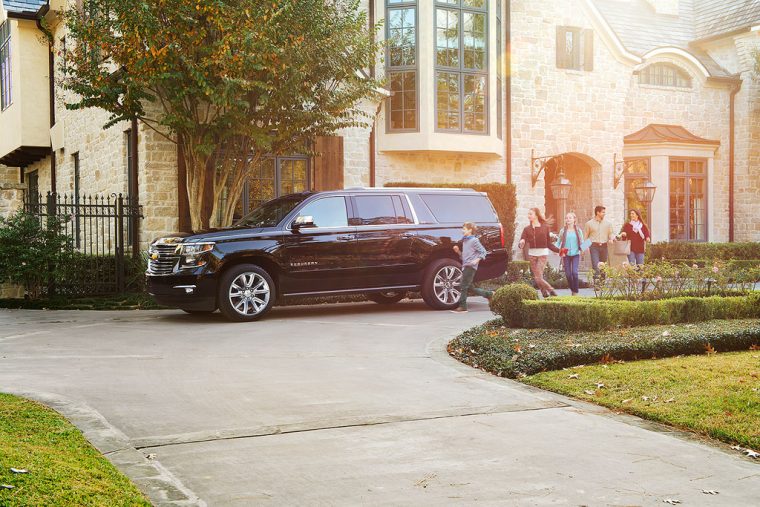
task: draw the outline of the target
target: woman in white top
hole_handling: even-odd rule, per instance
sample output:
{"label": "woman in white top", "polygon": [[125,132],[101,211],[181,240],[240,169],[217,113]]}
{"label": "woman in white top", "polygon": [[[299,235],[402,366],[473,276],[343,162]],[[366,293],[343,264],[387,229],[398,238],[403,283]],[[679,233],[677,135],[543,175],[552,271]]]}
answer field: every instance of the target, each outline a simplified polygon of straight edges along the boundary
{"label": "woman in white top", "polygon": [[547,263],[549,251],[559,252],[558,247],[552,243],[550,236],[550,230],[546,220],[538,208],[531,208],[528,213],[530,224],[524,228],[518,247],[522,250],[527,243],[529,250],[529,260],[535,284],[544,298],[557,295],[552,287],[543,277],[544,270]]}

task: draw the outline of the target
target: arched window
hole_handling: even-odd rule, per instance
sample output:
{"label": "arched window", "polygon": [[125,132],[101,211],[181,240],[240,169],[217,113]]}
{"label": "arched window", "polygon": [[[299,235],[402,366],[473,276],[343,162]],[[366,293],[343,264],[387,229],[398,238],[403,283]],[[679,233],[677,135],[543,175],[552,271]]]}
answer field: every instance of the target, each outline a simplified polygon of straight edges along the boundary
{"label": "arched window", "polygon": [[648,66],[640,72],[640,83],[660,86],[690,88],[691,86],[691,78],[688,73],[674,65],[666,63],[656,63]]}

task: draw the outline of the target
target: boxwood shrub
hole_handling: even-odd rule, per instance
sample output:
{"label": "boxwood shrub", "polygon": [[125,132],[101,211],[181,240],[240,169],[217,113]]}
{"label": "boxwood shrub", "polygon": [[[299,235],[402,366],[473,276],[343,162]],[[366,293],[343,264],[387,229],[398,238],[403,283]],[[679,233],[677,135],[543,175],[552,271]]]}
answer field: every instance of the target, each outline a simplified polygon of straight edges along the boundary
{"label": "boxwood shrub", "polygon": [[511,327],[519,327],[522,322],[522,310],[524,301],[537,300],[538,297],[535,289],[529,285],[522,283],[514,283],[502,287],[495,291],[490,302],[490,307],[492,311],[503,318]]}
{"label": "boxwood shrub", "polygon": [[466,331],[450,342],[448,348],[449,353],[462,362],[498,375],[512,378],[541,372],[606,361],[650,359],[688,354],[703,354],[709,349],[719,352],[746,350],[753,346],[760,345],[760,320],[718,320],[697,324],[685,324],[638,327],[608,331],[583,332],[543,329],[507,329],[499,319]]}
{"label": "boxwood shrub", "polygon": [[636,301],[589,298],[555,298],[537,301],[523,300],[518,317],[511,313],[501,315],[505,322],[516,323],[526,328],[543,328],[573,330],[598,330],[645,325],[668,324],[699,322],[714,319],[731,319],[760,318],[760,292],[743,296],[679,297],[646,301]]}

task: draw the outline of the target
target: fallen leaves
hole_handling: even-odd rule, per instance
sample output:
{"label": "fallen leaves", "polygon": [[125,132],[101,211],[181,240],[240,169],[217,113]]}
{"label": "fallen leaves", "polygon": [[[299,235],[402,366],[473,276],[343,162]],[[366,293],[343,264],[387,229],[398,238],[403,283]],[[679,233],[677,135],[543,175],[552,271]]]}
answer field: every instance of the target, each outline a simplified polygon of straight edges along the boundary
{"label": "fallen leaves", "polygon": [[753,459],[757,459],[760,458],[760,453],[748,448],[744,448],[738,445],[731,446],[731,449],[734,450],[741,452],[747,456],[748,457]]}
{"label": "fallen leaves", "polygon": [[592,396],[596,394],[596,391],[588,390],[584,390],[584,393],[588,395]]}
{"label": "fallen leaves", "polygon": [[575,373],[568,375],[568,379],[579,379],[579,374]]}

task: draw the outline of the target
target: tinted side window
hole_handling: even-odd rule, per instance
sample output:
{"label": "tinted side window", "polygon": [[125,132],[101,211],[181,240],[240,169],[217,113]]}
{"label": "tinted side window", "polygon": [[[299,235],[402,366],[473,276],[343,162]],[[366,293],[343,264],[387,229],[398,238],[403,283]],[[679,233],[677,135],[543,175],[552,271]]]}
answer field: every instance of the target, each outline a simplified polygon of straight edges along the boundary
{"label": "tinted side window", "polygon": [[488,222],[497,222],[498,219],[490,203],[485,196],[479,195],[457,195],[435,194],[424,194],[420,196],[438,221],[442,223],[462,223],[468,221],[477,223]]}
{"label": "tinted side window", "polygon": [[397,223],[402,224],[409,224],[413,223],[413,219],[410,211],[409,211],[407,203],[405,202],[405,198],[399,197],[401,196],[394,195],[393,198],[394,205],[397,217]]}
{"label": "tinted side window", "polygon": [[[393,224],[397,223],[397,216],[393,201],[391,196],[362,195],[355,197],[356,211],[359,218],[358,225],[374,225]],[[402,209],[400,214],[404,215]]]}
{"label": "tinted side window", "polygon": [[304,208],[299,211],[299,216],[312,216],[316,227],[343,227],[348,226],[348,218],[345,199],[344,197],[328,197],[307,204]]}

